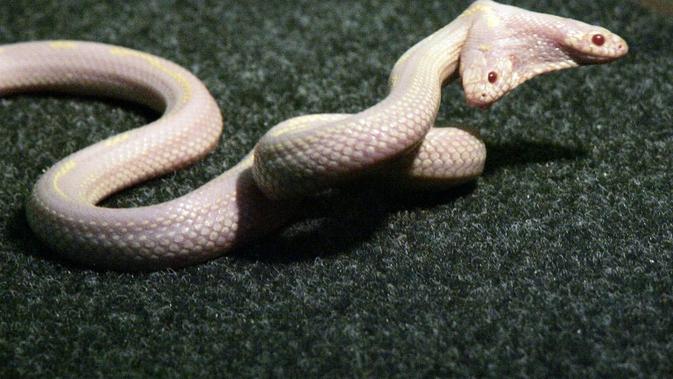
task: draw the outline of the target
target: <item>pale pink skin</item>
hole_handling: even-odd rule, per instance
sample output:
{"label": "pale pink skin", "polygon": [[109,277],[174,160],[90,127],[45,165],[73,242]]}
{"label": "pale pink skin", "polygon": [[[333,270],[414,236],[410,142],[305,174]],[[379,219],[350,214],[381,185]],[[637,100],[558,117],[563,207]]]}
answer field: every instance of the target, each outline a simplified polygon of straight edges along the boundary
{"label": "pale pink skin", "polygon": [[[494,23],[489,17],[480,17],[474,20],[471,33],[462,51],[460,71],[467,101],[470,105],[478,107],[487,107],[528,79],[544,73],[582,65],[608,63],[625,55],[628,51],[628,45],[622,38],[606,29],[571,19],[521,10],[512,6],[502,5],[487,1],[479,1],[474,5],[494,8],[493,14],[501,20],[497,25],[489,28],[489,22]],[[603,43],[599,46],[593,40],[596,35],[602,36]],[[490,73],[495,73],[497,78],[493,84],[488,79]]]}
{"label": "pale pink skin", "polygon": [[128,186],[194,162],[216,146],[223,122],[214,100],[199,80],[182,68],[166,60],[132,50],[101,44],[72,41],[47,41],[0,46],[0,94],[47,89],[127,98],[164,111],[164,115],[154,123],[92,145],[62,160],[44,174],[37,183],[27,206],[28,221],[36,234],[52,248],[72,260],[96,267],[123,270],[142,270],[190,265],[217,257],[242,242],[269,232],[286,222],[297,199],[349,179],[388,170],[386,175],[411,186],[447,187],[473,179],[482,172],[486,153],[483,143],[475,136],[458,128],[433,128],[443,84],[459,69],[469,105],[487,107],[527,79],[539,74],[581,64],[606,63],[626,54],[628,48],[624,40],[604,29],[572,20],[526,11],[488,1],[478,1],[450,24],[415,45],[401,57],[391,72],[391,92],[383,101],[359,113],[310,115],[288,120],[271,129],[241,163],[190,194],[162,204],[130,209],[112,209],[95,206],[100,200]]}

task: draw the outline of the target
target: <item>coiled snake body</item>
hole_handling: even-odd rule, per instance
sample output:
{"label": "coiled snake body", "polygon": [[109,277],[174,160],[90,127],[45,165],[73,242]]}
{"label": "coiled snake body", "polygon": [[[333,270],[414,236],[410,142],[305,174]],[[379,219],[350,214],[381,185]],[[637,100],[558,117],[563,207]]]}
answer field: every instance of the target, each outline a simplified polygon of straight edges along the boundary
{"label": "coiled snake body", "polygon": [[48,41],[11,44],[0,47],[0,94],[45,90],[109,96],[135,101],[164,112],[156,122],[109,138],[74,153],[54,165],[39,179],[27,204],[27,218],[34,232],[53,249],[70,259],[96,267],[130,270],[183,266],[208,260],[247,240],[280,226],[297,198],[386,166],[397,179],[413,184],[446,186],[472,179],[482,172],[485,156],[484,144],[475,136],[458,128],[433,128],[440,101],[442,85],[459,70],[468,103],[482,107],[488,106],[524,81],[541,73],[584,64],[609,62],[625,54],[628,48],[623,39],[604,29],[568,19],[528,11],[488,1],[476,1],[454,21],[412,47],[397,61],[390,76],[390,93],[383,101],[357,114],[316,114],[289,119],[272,128],[240,163],[195,191],[166,203],[129,209],[113,209],[96,206],[102,199],[126,187],[195,162],[215,147],[222,128],[222,118],[213,97],[199,80],[180,66],[152,55],[120,47],[81,41]]}

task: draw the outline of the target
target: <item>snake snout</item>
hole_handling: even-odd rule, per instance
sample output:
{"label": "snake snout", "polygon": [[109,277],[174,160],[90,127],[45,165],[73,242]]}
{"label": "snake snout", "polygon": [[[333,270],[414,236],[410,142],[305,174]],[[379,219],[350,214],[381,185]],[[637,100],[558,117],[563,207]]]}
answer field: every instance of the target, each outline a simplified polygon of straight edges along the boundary
{"label": "snake snout", "polygon": [[475,97],[466,96],[466,101],[468,106],[475,108],[482,109],[486,109],[490,108],[494,101],[489,98],[488,94],[484,92]]}

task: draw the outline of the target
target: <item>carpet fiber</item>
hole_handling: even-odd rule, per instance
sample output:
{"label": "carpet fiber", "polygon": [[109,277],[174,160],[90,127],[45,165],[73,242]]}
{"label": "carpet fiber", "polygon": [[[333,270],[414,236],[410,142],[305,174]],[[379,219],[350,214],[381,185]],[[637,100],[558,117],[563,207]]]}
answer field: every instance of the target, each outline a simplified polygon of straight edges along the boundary
{"label": "carpet fiber", "polygon": [[[65,155],[108,136],[149,122],[158,115],[128,103],[53,95],[21,95],[0,99],[0,173],[0,377],[199,376],[401,376],[662,376],[673,371],[673,193],[673,51],[670,47],[673,23],[665,12],[667,0],[652,8],[626,1],[520,0],[515,5],[601,24],[625,37],[632,47],[628,57],[614,64],[567,71],[532,80],[486,112],[467,108],[456,84],[446,88],[438,124],[460,123],[479,129],[490,153],[484,175],[474,184],[442,193],[383,194],[388,187],[350,188],[307,204],[303,219],[282,231],[209,263],[186,269],[145,274],[97,272],[62,261],[37,241],[26,224],[23,205],[39,173]],[[398,56],[413,43],[452,20],[470,3],[466,1],[184,1],[109,2],[69,0],[0,3],[0,43],[40,39],[84,39],[123,45],[169,58],[188,68],[206,83],[221,107],[227,125],[217,150],[195,166],[107,199],[107,206],[132,206],[160,202],[191,191],[239,160],[268,128],[287,118],[307,113],[360,111],[386,96],[387,75]]]}

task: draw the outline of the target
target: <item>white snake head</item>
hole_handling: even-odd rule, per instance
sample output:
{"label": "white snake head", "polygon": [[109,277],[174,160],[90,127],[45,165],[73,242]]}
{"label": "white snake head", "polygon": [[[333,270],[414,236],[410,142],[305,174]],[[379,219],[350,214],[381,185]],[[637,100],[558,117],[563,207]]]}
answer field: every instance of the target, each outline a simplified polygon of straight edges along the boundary
{"label": "white snake head", "polygon": [[546,14],[527,11],[489,1],[479,1],[472,6],[479,7],[461,53],[460,69],[464,91],[469,105],[484,108],[489,106],[527,80],[541,74],[581,65],[606,63],[624,56],[628,51],[628,45],[622,38],[604,28],[569,19]]}

